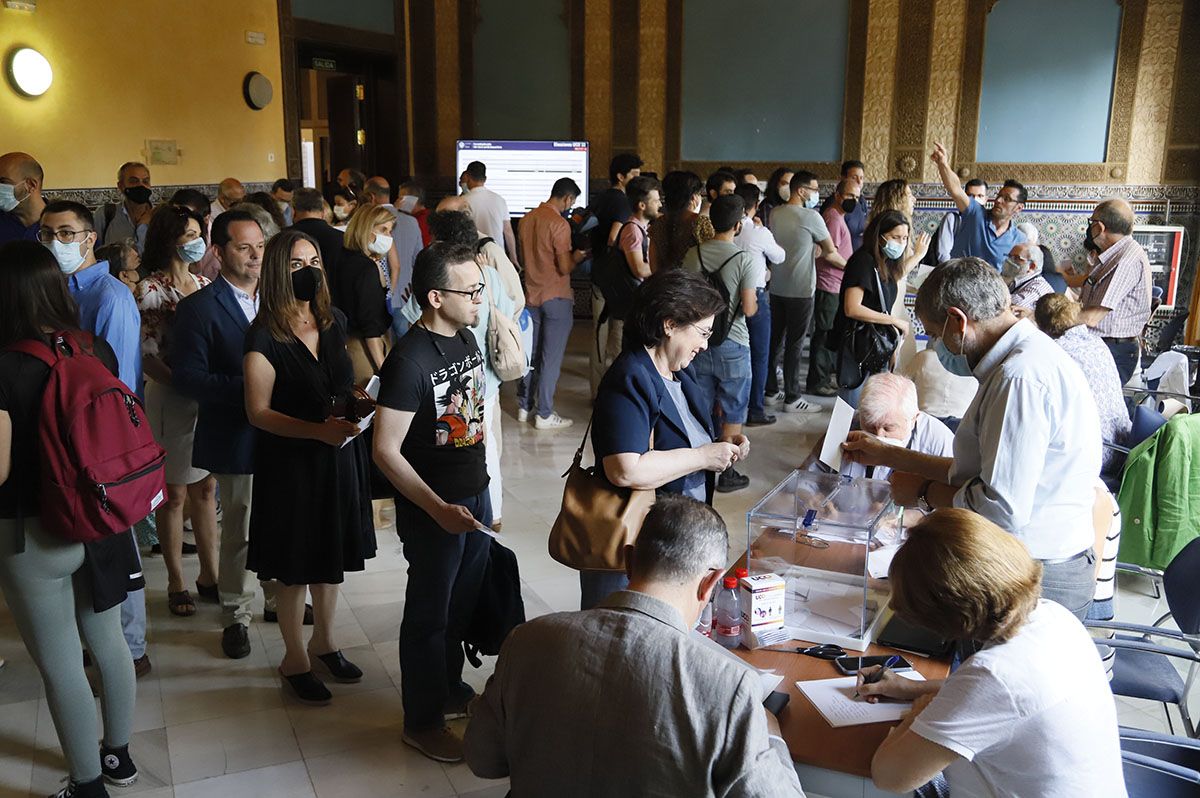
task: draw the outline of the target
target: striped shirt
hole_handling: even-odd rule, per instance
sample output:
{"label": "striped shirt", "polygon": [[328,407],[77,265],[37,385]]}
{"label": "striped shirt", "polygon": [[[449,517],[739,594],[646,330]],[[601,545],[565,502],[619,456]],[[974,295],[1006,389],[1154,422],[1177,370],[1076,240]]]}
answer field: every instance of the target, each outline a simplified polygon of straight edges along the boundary
{"label": "striped shirt", "polygon": [[1053,288],[1040,274],[1015,285],[1011,290],[1011,301],[1014,305],[1032,310],[1040,297],[1054,292]]}
{"label": "striped shirt", "polygon": [[1128,235],[1099,255],[1098,262],[1080,288],[1080,301],[1084,308],[1103,307],[1111,310],[1092,328],[1100,337],[1131,338],[1140,336],[1151,315],[1151,270],[1147,255],[1141,245]]}

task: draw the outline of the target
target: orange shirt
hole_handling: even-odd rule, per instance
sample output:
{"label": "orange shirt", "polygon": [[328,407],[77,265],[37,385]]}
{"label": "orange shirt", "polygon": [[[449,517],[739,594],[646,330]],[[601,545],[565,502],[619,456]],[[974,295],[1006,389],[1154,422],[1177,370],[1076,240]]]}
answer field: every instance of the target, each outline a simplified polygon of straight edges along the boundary
{"label": "orange shirt", "polygon": [[569,273],[564,275],[559,273],[556,262],[556,255],[571,252],[570,225],[553,206],[544,202],[525,215],[518,228],[526,288],[526,300],[528,305],[538,307],[548,300],[561,298],[573,299]]}

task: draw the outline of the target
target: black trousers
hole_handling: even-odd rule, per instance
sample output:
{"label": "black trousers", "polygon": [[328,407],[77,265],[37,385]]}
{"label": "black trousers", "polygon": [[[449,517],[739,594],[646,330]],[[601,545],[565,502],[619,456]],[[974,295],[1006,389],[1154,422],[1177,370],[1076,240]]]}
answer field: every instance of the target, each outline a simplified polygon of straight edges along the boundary
{"label": "black trousers", "polygon": [[782,354],[783,362],[785,401],[792,401],[800,397],[802,392],[801,377],[801,355],[804,336],[808,333],[813,314],[814,298],[790,298],[770,295],[771,319],[771,333],[766,388],[766,395],[771,396],[778,392],[776,367]]}

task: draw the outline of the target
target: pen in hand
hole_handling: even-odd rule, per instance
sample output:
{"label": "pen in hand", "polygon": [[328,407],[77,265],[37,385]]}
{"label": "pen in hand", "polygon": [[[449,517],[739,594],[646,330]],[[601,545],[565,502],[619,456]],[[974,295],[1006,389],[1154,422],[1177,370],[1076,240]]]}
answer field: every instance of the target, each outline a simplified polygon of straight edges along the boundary
{"label": "pen in hand", "polygon": [[[861,684],[873,684],[882,680],[888,671],[900,661],[900,657],[892,654],[878,670],[871,674],[861,676],[862,680]],[[856,697],[861,695],[856,689]]]}

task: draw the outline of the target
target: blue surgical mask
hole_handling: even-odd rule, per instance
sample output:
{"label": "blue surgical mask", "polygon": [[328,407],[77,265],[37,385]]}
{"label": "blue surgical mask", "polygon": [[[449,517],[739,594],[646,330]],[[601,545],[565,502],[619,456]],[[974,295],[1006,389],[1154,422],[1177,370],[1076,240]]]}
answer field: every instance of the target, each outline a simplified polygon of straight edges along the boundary
{"label": "blue surgical mask", "polygon": [[944,336],[947,319],[943,326],[942,332],[934,346],[934,352],[942,366],[950,373],[962,377],[974,376],[968,360],[963,352],[956,354],[951,352],[946,346]]}
{"label": "blue surgical mask", "polygon": [[805,208],[814,209],[819,205],[819,191],[814,189],[810,189],[805,203]]}
{"label": "blue surgical mask", "polygon": [[895,240],[885,240],[882,249],[884,256],[888,259],[892,260],[899,259],[905,252],[906,248],[906,244]]}
{"label": "blue surgical mask", "polygon": [[64,275],[70,275],[76,272],[86,259],[79,242],[72,242],[64,243],[55,239],[50,242],[50,248]]}
{"label": "blue surgical mask", "polygon": [[17,200],[15,193],[15,186],[4,183],[0,183],[0,211],[9,212],[15,209],[23,200]]}
{"label": "blue surgical mask", "polygon": [[177,251],[181,260],[188,264],[197,263],[203,258],[207,250],[207,243],[201,238],[197,238],[189,241],[185,244],[177,247]]}

